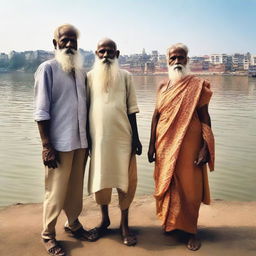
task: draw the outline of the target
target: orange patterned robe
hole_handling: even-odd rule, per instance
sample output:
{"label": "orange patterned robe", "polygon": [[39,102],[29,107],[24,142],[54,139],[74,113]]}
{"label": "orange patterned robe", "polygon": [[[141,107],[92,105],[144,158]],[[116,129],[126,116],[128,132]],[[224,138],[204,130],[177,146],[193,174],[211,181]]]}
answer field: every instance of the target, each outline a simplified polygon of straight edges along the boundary
{"label": "orange patterned robe", "polygon": [[207,143],[210,154],[210,160],[208,164],[211,171],[214,169],[214,138],[211,129],[208,125],[201,123],[197,114],[197,109],[202,106],[209,103],[212,94],[209,83],[199,78],[189,75],[170,88],[158,91],[157,107],[160,114],[156,130],[156,157],[154,177],[155,181],[155,193],[157,214],[162,221],[162,224],[165,231],[169,231],[177,229],[192,233],[197,233],[197,224],[199,209],[201,202],[208,204],[210,203],[210,197],[208,180],[206,166],[198,167],[194,163],[202,146],[203,138]]}

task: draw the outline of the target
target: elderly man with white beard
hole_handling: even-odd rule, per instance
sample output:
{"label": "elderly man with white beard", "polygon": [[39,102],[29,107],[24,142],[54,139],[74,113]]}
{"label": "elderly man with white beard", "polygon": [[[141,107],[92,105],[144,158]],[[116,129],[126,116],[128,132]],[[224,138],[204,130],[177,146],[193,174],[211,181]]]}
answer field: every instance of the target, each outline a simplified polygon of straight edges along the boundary
{"label": "elderly man with white beard", "polygon": [[38,125],[40,135],[43,149],[42,154],[43,162],[45,166],[45,197],[43,209],[43,225],[42,238],[47,252],[51,255],[63,256],[65,253],[55,238],[55,226],[61,210],[65,211],[67,217],[67,221],[64,227],[66,231],[70,233],[77,238],[82,240],[95,241],[98,237],[97,233],[84,230],[78,219],[82,209],[83,182],[85,166],[88,154],[88,145],[86,133],[86,121],[87,113],[86,90],[85,85],[86,75],[81,69],[81,64],[77,50],[77,46],[78,30],[72,25],[66,24],[59,27],[55,30],[53,42],[55,50],[55,58],[51,60],[46,61],[39,66],[35,74],[35,107],[34,118]]}
{"label": "elderly man with white beard", "polygon": [[155,161],[155,169],[154,173],[155,185],[155,197],[158,217],[162,220],[162,228],[167,232],[177,230],[185,231],[188,235],[187,248],[191,250],[199,250],[201,243],[197,235],[197,223],[199,210],[201,202],[208,204],[210,203],[210,196],[206,164],[207,162],[211,172],[214,168],[214,139],[211,128],[211,122],[208,110],[208,104],[212,94],[209,83],[203,79],[187,74],[188,48],[183,44],[179,43],[172,46],[168,49],[167,56],[169,72],[169,79],[160,84],[157,94],[157,100],[151,126],[151,136],[149,145],[148,156],[149,163]]}
{"label": "elderly man with white beard", "polygon": [[136,236],[130,232],[128,221],[128,215],[129,207],[134,197],[137,181],[137,171],[135,154],[141,155],[142,150],[142,146],[139,139],[136,120],[136,114],[139,110],[137,104],[135,89],[130,73],[119,68],[118,62],[119,52],[114,41],[110,39],[102,39],[97,46],[95,64],[93,68],[88,74],[88,95],[90,100],[89,117],[89,121],[91,141],[91,159],[90,163],[88,188],[90,193],[95,193],[96,202],[101,206],[102,220],[100,226],[94,229],[102,236],[107,230],[110,223],[108,212],[108,205],[111,200],[112,188],[116,188],[118,193],[121,216],[120,231],[123,243],[128,246],[135,245],[137,241]]}

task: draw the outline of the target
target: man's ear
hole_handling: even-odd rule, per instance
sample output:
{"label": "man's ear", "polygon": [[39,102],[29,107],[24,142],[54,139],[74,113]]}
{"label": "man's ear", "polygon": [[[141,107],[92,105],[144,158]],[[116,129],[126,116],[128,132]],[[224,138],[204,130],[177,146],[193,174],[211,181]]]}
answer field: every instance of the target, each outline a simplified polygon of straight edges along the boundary
{"label": "man's ear", "polygon": [[56,39],[53,39],[53,44],[55,49],[57,49],[57,43]]}
{"label": "man's ear", "polygon": [[189,57],[186,57],[186,64],[189,63]]}
{"label": "man's ear", "polygon": [[118,49],[116,52],[116,58],[118,58],[120,54],[120,51]]}

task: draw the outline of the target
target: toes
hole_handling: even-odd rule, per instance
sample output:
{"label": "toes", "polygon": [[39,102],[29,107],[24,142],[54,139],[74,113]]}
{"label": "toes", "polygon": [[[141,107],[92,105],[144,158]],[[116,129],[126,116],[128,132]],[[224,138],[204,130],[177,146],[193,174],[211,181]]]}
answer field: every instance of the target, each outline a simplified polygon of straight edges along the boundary
{"label": "toes", "polygon": [[123,243],[128,246],[132,246],[137,244],[137,240],[136,236],[123,236],[122,239],[123,239]]}

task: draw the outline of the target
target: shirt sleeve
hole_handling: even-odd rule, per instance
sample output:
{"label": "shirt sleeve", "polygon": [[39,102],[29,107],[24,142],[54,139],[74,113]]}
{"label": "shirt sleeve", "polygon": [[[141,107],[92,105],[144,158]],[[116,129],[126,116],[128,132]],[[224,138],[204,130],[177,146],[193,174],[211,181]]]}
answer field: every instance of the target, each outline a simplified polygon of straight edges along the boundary
{"label": "shirt sleeve", "polygon": [[127,90],[127,113],[129,114],[138,113],[139,111],[138,104],[137,106],[137,101],[136,92],[134,84],[132,77],[133,76],[129,73],[128,72],[126,81],[127,87],[126,86]]}
{"label": "shirt sleeve", "polygon": [[35,74],[35,82],[34,86],[35,100],[34,121],[40,121],[49,120],[51,119],[50,115],[51,99],[52,77],[52,71],[51,66],[43,63],[38,68]]}
{"label": "shirt sleeve", "polygon": [[206,81],[204,81],[203,87],[201,93],[199,101],[197,107],[199,108],[205,105],[209,104],[212,94],[212,92],[210,88],[210,83],[209,83]]}

